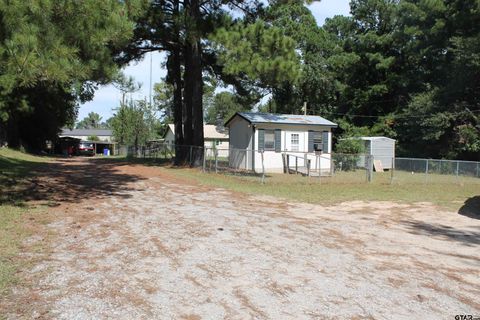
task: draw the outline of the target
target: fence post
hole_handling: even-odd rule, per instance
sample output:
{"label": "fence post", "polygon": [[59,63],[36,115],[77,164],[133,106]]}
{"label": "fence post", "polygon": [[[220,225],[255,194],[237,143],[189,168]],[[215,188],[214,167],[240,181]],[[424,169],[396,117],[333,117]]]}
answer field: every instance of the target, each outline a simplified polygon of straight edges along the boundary
{"label": "fence post", "polygon": [[[245,155],[244,159],[245,167],[245,171],[248,171],[248,159],[249,161],[248,153],[248,149],[245,149]],[[253,166],[253,162],[252,164],[252,168],[253,172],[255,172],[255,168]]]}
{"label": "fence post", "polygon": [[307,172],[308,174],[308,170],[307,166],[308,164],[307,153],[305,153],[304,156],[304,161],[303,159],[304,163],[305,168],[306,166]]}
{"label": "fence post", "polygon": [[311,160],[309,159],[307,159],[307,176],[310,177],[310,170]]}
{"label": "fence post", "polygon": [[218,149],[215,148],[214,150],[215,162],[215,173],[218,173]]}
{"label": "fence post", "polygon": [[426,163],[425,176],[425,183],[429,182],[428,181],[428,177],[429,165],[429,161],[430,160],[426,159]]}
{"label": "fence post", "polygon": [[192,163],[192,158],[193,146],[189,146],[189,164],[191,167]]}
{"label": "fence post", "polygon": [[[330,176],[333,177],[335,172],[335,168],[334,155],[332,152],[330,155]],[[321,156],[320,154],[320,158],[321,160]]]}
{"label": "fence post", "polygon": [[298,158],[299,157],[295,156],[295,172],[296,170],[295,174],[298,174]]}
{"label": "fence post", "polygon": [[390,184],[393,184],[394,175],[395,165],[395,158],[392,158],[392,164],[390,170],[391,171]]}
{"label": "fence post", "polygon": [[479,164],[480,164],[478,161],[477,164],[476,176],[479,177]]}
{"label": "fence post", "polygon": [[365,155],[365,161],[366,177],[366,181],[369,182],[369,166],[370,164],[369,165],[370,158],[369,160],[370,155]]}
{"label": "fence post", "polygon": [[456,171],[456,175],[458,179],[459,173],[459,161],[457,161]]}
{"label": "fence post", "polygon": [[262,170],[262,179],[261,181],[263,185],[265,180],[265,175],[264,160],[264,152],[262,149],[261,154]]}
{"label": "fence post", "polygon": [[320,157],[317,153],[316,158],[316,160],[319,180],[320,180],[321,176],[321,166],[320,168],[321,161]]}
{"label": "fence post", "polygon": [[289,156],[290,155],[286,154],[286,159],[287,169],[287,173],[290,174],[290,169]]}
{"label": "fence post", "polygon": [[207,147],[204,146],[203,160],[202,171],[203,172],[205,173],[206,169],[206,161]]}
{"label": "fence post", "polygon": [[367,176],[367,180],[370,184],[372,182],[373,176],[373,157],[372,155],[368,155],[368,165]]}

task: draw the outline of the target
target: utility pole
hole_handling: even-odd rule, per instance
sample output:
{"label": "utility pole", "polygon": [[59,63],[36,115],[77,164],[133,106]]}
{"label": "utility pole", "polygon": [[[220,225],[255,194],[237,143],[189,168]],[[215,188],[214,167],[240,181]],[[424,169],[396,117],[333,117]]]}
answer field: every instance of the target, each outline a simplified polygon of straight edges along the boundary
{"label": "utility pole", "polygon": [[307,102],[305,101],[302,109],[303,109],[305,117],[307,114]]}
{"label": "utility pole", "polygon": [[153,52],[150,52],[150,78],[149,95],[149,105],[151,108],[152,104],[152,58]]}

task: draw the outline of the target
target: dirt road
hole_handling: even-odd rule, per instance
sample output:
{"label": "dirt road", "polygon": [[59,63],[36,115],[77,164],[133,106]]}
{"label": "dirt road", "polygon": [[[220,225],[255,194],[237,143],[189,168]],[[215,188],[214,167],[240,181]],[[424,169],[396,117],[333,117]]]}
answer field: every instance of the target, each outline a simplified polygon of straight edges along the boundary
{"label": "dirt road", "polygon": [[[427,203],[411,205],[353,202],[326,207],[237,194],[225,190],[204,187],[175,178],[168,170],[90,160],[71,160],[52,165],[41,180],[39,198],[48,193],[56,198],[48,200],[61,204],[55,209],[55,217],[46,229],[52,234],[49,249],[37,262],[21,275],[32,283],[28,288],[16,288],[13,297],[17,302],[16,313],[7,314],[7,318],[104,319],[411,319],[454,319],[455,314],[480,314],[480,220],[442,211]],[[39,234],[27,240],[25,258],[40,255],[32,249],[47,236]]]}

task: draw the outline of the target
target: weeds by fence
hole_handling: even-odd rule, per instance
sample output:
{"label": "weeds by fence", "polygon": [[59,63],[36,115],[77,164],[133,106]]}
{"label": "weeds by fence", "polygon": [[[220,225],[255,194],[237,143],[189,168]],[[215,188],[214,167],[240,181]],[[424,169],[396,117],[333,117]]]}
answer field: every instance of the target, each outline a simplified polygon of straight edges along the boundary
{"label": "weeds by fence", "polygon": [[203,147],[189,146],[181,146],[169,144],[157,144],[152,146],[135,149],[130,147],[127,152],[129,156],[173,163],[177,153],[182,153],[183,165],[200,168],[203,172],[227,174],[252,178],[257,178],[264,183],[273,174],[296,174],[315,179],[322,183],[362,183],[369,182],[385,184],[440,183],[456,183],[460,184],[471,183],[480,184],[480,162],[406,158],[392,158],[393,167],[381,172],[375,172],[374,167],[375,158],[371,155],[359,154],[341,154],[337,153],[327,154],[284,151],[280,152],[245,149],[223,149],[212,146]]}

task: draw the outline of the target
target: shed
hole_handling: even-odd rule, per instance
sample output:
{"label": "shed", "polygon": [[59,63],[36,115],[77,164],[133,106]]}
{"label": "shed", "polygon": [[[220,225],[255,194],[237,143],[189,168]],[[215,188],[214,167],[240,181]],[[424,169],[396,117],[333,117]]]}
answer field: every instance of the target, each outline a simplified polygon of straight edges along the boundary
{"label": "shed", "polygon": [[358,137],[354,138],[364,141],[365,145],[365,154],[374,156],[374,160],[380,160],[384,169],[392,169],[394,166],[395,150],[395,146],[396,140],[387,137],[381,136],[376,136],[372,137]]}

